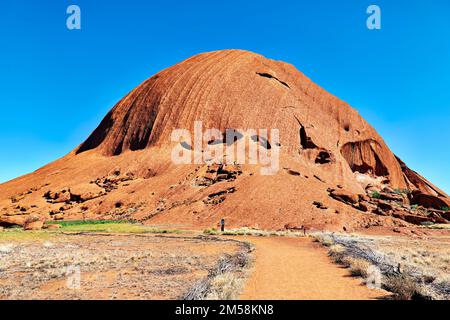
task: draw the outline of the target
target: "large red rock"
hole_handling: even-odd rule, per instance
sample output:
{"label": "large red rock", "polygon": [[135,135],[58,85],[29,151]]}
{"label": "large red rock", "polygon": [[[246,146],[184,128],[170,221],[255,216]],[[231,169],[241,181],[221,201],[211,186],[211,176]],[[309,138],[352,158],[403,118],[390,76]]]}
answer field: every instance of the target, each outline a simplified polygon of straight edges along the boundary
{"label": "large red rock", "polygon": [[336,200],[346,203],[350,204],[354,204],[358,203],[359,199],[359,195],[345,190],[334,190],[330,192],[330,197],[334,198]]}
{"label": "large red rock", "polygon": [[104,192],[104,190],[95,184],[91,183],[84,183],[86,184],[81,184],[74,186],[70,188],[71,199],[74,201],[79,202],[85,202],[90,200],[101,196]]}
{"label": "large red rock", "polygon": [[438,196],[427,194],[419,190],[415,190],[417,191],[412,192],[411,204],[414,204],[422,206],[426,208],[431,208],[441,210],[445,208],[449,208],[450,206],[450,202],[448,198],[444,196]]}
{"label": "large red rock", "polygon": [[41,230],[44,225],[45,219],[43,216],[35,214],[30,214],[26,219],[23,226],[24,228],[24,230]]}
{"label": "large red rock", "polygon": [[[199,54],[160,72],[139,85],[115,105],[85,142],[64,157],[30,174],[0,185],[0,206],[9,209],[13,199],[21,205],[38,204],[35,213],[46,214],[62,207],[54,202],[70,202],[73,207],[59,218],[131,218],[150,223],[169,223],[195,227],[213,226],[224,217],[228,226],[256,225],[261,228],[281,229],[288,223],[295,225],[308,225],[314,228],[352,229],[365,226],[397,223],[392,218],[361,211],[361,204],[357,202],[357,195],[364,195],[366,187],[370,186],[376,190],[410,189],[438,198],[448,203],[447,195],[408,167],[390,151],[383,139],[351,106],[321,88],[290,64],[272,60],[251,52],[239,50],[226,50]],[[187,129],[193,135],[195,121],[202,121],[203,129],[217,128],[221,133],[228,129],[278,129],[280,138],[280,161],[278,174],[266,176],[260,174],[261,165],[244,164],[238,169],[242,172],[231,176],[227,173],[209,173],[205,164],[177,165],[170,160],[173,147],[182,145],[185,151],[194,148],[194,143],[171,142],[171,135],[174,129]],[[326,190],[341,188],[347,193],[346,203],[334,201]],[[212,194],[221,194],[220,201],[202,201]],[[133,179],[118,179],[120,171],[133,174]],[[87,191],[76,191],[75,186],[86,186],[92,184]],[[321,203],[327,210],[314,207],[313,202]],[[73,191],[64,194],[59,192],[63,187]],[[48,190],[52,190],[45,199],[41,196]],[[262,145],[264,140],[257,136],[256,140]],[[223,192],[232,188],[234,192]],[[89,206],[82,203],[89,200]]]}
{"label": "large red rock", "polygon": [[45,226],[44,225],[45,229],[52,230],[60,229],[62,226],[58,224],[49,224]]}
{"label": "large red rock", "polygon": [[27,217],[25,216],[4,216],[0,217],[0,226],[8,227],[19,226],[23,226]]}

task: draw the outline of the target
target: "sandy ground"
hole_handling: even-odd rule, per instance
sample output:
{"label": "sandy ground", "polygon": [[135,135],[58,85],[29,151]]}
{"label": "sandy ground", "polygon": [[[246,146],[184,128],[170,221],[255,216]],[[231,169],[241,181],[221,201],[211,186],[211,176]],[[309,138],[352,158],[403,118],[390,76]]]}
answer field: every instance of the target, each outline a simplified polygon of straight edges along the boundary
{"label": "sandy ground", "polygon": [[366,235],[362,234],[342,235],[333,235],[345,243],[350,243],[360,248],[365,251],[370,251],[377,255],[387,263],[396,266],[400,264],[403,272],[417,275],[421,274],[427,278],[427,282],[431,281],[435,284],[440,283],[448,283],[444,286],[449,288],[450,282],[450,230],[428,230],[422,227],[422,232],[427,234],[420,237],[389,235]]}
{"label": "sandy ground", "polygon": [[[207,276],[208,272],[225,253],[232,254],[238,250],[236,243],[228,242],[207,241],[193,237],[149,236],[121,235],[114,234],[104,235],[68,235],[56,234],[45,240],[39,239],[20,241],[6,240],[0,237],[0,300],[21,299],[127,299],[180,299],[187,290],[199,280]],[[75,272],[78,268],[79,277]]]}
{"label": "sandy ground", "polygon": [[[188,236],[147,236],[110,234],[82,235],[44,234],[37,233],[35,238],[25,241],[21,239],[0,238],[0,299],[178,299],[195,283],[206,276],[209,270],[215,266],[219,258],[226,253],[233,254],[240,247],[234,242],[211,241],[206,238],[197,238],[195,233]],[[360,278],[352,277],[348,270],[334,263],[327,255],[327,250],[310,238],[270,237],[259,237],[246,236],[231,238],[252,243],[255,247],[253,254],[253,262],[239,299],[348,300],[384,299],[389,293],[381,290],[372,290],[365,286]],[[67,288],[67,267],[72,265],[79,266],[81,272],[80,289]],[[418,243],[411,241],[411,246],[421,246]],[[391,239],[387,243],[400,243]],[[443,252],[435,252],[439,257]]]}
{"label": "sandy ground", "polygon": [[252,273],[245,286],[241,299],[255,300],[260,299],[264,300],[269,299],[320,300],[358,300],[377,299],[387,295],[385,291],[368,289],[360,279],[351,277],[348,271],[331,262],[327,255],[325,250],[308,238],[265,238],[249,237],[244,239],[256,245],[256,257]]}

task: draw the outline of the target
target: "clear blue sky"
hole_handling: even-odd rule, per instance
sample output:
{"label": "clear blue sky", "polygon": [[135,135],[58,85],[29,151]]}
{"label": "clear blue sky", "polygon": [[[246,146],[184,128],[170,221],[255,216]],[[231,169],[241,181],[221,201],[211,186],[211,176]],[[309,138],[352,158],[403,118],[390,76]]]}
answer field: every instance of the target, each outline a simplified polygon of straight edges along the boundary
{"label": "clear blue sky", "polygon": [[[180,1],[40,0],[7,0],[0,3],[0,92],[1,96],[0,141],[0,182],[34,170],[67,153],[84,140],[119,99],[141,82],[156,72],[196,53],[220,49],[235,48],[251,50],[272,58],[290,62],[324,88],[352,105],[378,130],[393,151],[413,168],[450,193],[450,172],[448,163],[450,156],[450,2],[446,0],[402,0],[282,1],[220,1],[202,0]],[[372,32],[366,28],[366,8],[371,4],[378,4],[382,10],[382,30]],[[71,4],[80,5],[82,12],[82,31],[69,31],[66,27],[66,8]]]}

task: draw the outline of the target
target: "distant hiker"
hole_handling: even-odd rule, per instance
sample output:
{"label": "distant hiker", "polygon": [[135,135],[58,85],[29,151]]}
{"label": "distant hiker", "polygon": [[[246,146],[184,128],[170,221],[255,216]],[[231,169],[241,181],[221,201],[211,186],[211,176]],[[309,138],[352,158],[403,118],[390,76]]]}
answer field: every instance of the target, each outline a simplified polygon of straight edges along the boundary
{"label": "distant hiker", "polygon": [[225,219],[222,218],[220,222],[221,233],[222,232],[223,232],[225,228]]}

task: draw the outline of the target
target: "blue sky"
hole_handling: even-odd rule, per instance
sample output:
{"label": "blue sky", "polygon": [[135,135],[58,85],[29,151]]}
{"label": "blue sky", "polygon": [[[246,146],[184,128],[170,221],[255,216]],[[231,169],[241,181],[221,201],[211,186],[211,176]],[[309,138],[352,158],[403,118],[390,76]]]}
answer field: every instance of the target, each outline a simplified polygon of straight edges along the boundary
{"label": "blue sky", "polygon": [[[450,189],[450,172],[448,164],[450,157],[450,24],[450,4],[449,0],[405,1],[401,0],[289,1],[212,1],[208,0],[176,1],[43,0],[39,1],[9,0],[0,3],[0,108],[0,182],[29,172],[67,153],[84,140],[119,99],[145,79],[162,69],[197,53],[220,49],[234,48],[251,50],[272,58],[290,62],[324,88],[352,105],[378,130],[393,151],[409,165],[449,193]],[[66,8],[72,4],[80,5],[82,15],[82,31],[69,31],[66,27]],[[366,8],[373,3],[379,5],[382,11],[382,30],[373,31],[366,29]]]}

